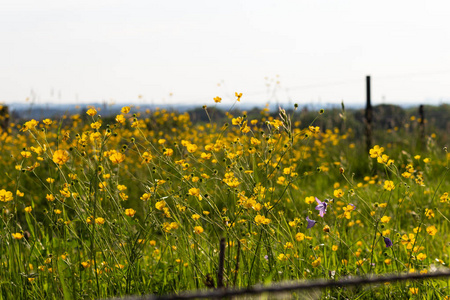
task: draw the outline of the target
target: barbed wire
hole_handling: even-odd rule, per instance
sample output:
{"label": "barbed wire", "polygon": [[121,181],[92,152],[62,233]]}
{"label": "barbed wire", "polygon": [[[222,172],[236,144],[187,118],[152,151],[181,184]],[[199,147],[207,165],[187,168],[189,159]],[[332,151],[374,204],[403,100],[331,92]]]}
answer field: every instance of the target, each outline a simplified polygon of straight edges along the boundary
{"label": "barbed wire", "polygon": [[361,285],[403,281],[412,280],[423,280],[442,277],[450,277],[450,270],[441,271],[443,270],[423,274],[417,273],[398,273],[383,275],[378,275],[353,277],[348,277],[337,280],[329,280],[321,279],[297,282],[287,282],[275,284],[267,286],[254,286],[247,288],[225,288],[210,290],[190,291],[177,294],[159,295],[128,296],[120,298],[114,298],[110,300],[164,300],[187,299],[198,299],[221,298],[233,296],[253,295],[267,293],[276,293],[289,292],[301,290],[322,289],[326,288],[337,287],[356,286]]}

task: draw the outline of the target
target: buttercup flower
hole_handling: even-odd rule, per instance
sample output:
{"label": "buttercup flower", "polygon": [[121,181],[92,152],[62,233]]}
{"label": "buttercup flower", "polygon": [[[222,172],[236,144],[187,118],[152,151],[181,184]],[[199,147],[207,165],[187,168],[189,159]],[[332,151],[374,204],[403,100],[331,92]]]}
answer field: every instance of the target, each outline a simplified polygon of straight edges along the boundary
{"label": "buttercup flower", "polygon": [[53,155],[53,160],[56,164],[60,165],[60,166],[65,164],[69,159],[69,154],[66,150],[58,149],[60,150],[56,150]]}
{"label": "buttercup flower", "polygon": [[19,233],[12,233],[12,237],[15,239],[19,240],[23,238],[23,234]]}
{"label": "buttercup flower", "polygon": [[133,217],[135,215],[136,211],[134,209],[130,208],[125,210],[125,214],[130,217]]}
{"label": "buttercup flower", "polygon": [[1,189],[3,190],[0,190],[0,201],[3,202],[7,202],[13,200],[13,197],[12,192],[8,191],[4,190],[6,189]]}

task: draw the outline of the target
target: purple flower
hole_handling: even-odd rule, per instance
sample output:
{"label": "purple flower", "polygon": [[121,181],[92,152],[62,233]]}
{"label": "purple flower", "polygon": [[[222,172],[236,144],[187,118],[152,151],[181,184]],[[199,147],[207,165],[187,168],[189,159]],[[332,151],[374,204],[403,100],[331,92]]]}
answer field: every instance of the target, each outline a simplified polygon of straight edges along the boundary
{"label": "purple flower", "polygon": [[326,212],[327,207],[327,203],[325,202],[321,202],[316,196],[315,199],[318,204],[315,208],[315,209],[319,211],[319,214],[322,218]]}
{"label": "purple flower", "polygon": [[384,240],[386,247],[390,247],[393,246],[393,242],[387,237],[383,237],[384,239]]}
{"label": "purple flower", "polygon": [[308,229],[313,227],[316,223],[316,221],[314,220],[309,219],[308,215],[306,218],[306,219],[308,223],[307,228]]}

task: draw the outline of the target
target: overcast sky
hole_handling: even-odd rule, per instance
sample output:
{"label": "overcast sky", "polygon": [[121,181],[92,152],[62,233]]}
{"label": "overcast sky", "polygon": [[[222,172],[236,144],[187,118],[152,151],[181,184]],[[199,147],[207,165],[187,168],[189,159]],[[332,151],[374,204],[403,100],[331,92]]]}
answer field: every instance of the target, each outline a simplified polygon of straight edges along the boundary
{"label": "overcast sky", "polygon": [[209,104],[216,95],[230,101],[236,91],[243,93],[242,101],[257,102],[276,101],[338,103],[342,100],[348,103],[365,101],[365,75],[372,75],[372,98],[375,103],[401,103],[431,101],[450,103],[450,4],[448,0],[426,1],[301,0],[297,1],[235,1],[193,0],[162,1],[141,0],[137,1],[97,0],[56,1],[40,0],[2,0],[0,6],[0,102],[8,103],[22,101],[31,96],[40,102],[91,102],[98,101]]}

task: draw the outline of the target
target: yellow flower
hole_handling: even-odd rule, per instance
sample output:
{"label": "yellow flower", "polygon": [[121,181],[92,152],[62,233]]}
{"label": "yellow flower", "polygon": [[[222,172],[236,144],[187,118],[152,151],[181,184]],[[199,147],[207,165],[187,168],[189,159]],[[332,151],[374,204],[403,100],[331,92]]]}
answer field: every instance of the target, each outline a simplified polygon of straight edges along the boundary
{"label": "yellow flower", "polygon": [[321,263],[321,257],[319,257],[311,263],[314,268],[318,267]]}
{"label": "yellow flower", "polygon": [[135,215],[136,211],[134,209],[130,208],[125,210],[125,214],[130,217],[133,217]]}
{"label": "yellow flower", "polygon": [[303,233],[299,232],[300,233],[297,233],[295,237],[297,241],[301,241],[305,239],[305,235]]}
{"label": "yellow flower", "polygon": [[195,226],[194,228],[194,232],[198,234],[200,234],[204,232],[204,230],[202,226]]}
{"label": "yellow flower", "polygon": [[159,201],[155,203],[155,205],[156,209],[160,210],[164,210],[163,209],[166,205],[166,203],[163,199],[162,201]]}
{"label": "yellow flower", "polygon": [[294,246],[291,242],[287,242],[284,246],[285,249],[293,249],[294,247]]}
{"label": "yellow flower", "polygon": [[220,103],[222,99],[223,98],[221,98],[217,96],[217,97],[214,98],[215,103]]}
{"label": "yellow flower", "polygon": [[198,221],[196,220],[200,219],[200,215],[196,214],[194,214],[191,216],[193,220]]}
{"label": "yellow flower", "polygon": [[278,176],[277,183],[277,184],[284,185],[286,182],[286,178],[284,176],[280,176],[279,178]]}
{"label": "yellow flower", "polygon": [[27,151],[22,151],[21,154],[24,158],[28,158],[31,157],[31,152]]}
{"label": "yellow flower", "polygon": [[58,149],[60,150],[56,150],[53,154],[53,161],[57,164],[61,166],[65,164],[69,159],[69,154],[66,150]]}
{"label": "yellow flower", "polygon": [[51,194],[47,194],[46,197],[47,200],[51,202],[55,200],[55,197]]}
{"label": "yellow flower", "polygon": [[95,219],[95,223],[101,225],[105,223],[105,219],[101,217],[99,217]]}
{"label": "yellow flower", "polygon": [[189,153],[193,153],[197,150],[198,146],[194,144],[188,144],[187,146],[187,150]]}
{"label": "yellow flower", "polygon": [[351,212],[356,208],[352,205],[347,205],[347,206],[342,208],[344,212],[343,216],[347,219],[351,219]]}
{"label": "yellow flower", "polygon": [[343,193],[342,189],[336,189],[338,190],[334,190],[334,195],[336,198],[340,198],[340,197],[344,196],[344,191]]}
{"label": "yellow flower", "polygon": [[143,201],[148,201],[150,199],[151,195],[149,193],[145,193],[139,198]]}
{"label": "yellow flower", "polygon": [[119,185],[121,184],[117,185],[117,189],[120,191],[123,191],[127,189],[128,188],[124,185]]}
{"label": "yellow flower", "polygon": [[412,174],[408,172],[404,171],[406,172],[404,172],[400,175],[405,178],[410,178]]}
{"label": "yellow flower", "polygon": [[30,206],[27,206],[27,208],[26,206],[24,210],[26,213],[30,213],[32,211],[32,207]]}
{"label": "yellow flower", "polygon": [[390,221],[391,217],[385,216],[383,216],[380,221],[383,223],[388,223]]}
{"label": "yellow flower", "polygon": [[21,233],[12,233],[12,237],[15,239],[19,240],[23,238],[23,234]]}
{"label": "yellow flower", "polygon": [[389,156],[388,156],[384,154],[381,155],[383,156],[378,156],[377,158],[377,162],[381,164],[385,164],[388,163],[389,159]]}
{"label": "yellow flower", "polygon": [[0,202],[5,202],[12,201],[13,199],[12,192],[8,191],[5,190],[5,189],[1,189],[3,190],[0,190]]}
{"label": "yellow flower", "polygon": [[102,124],[99,122],[94,122],[90,124],[91,128],[94,129],[98,129],[100,128]]}
{"label": "yellow flower", "polygon": [[124,114],[126,114],[130,112],[130,107],[128,106],[124,106],[126,107],[122,107],[121,112]]}
{"label": "yellow flower", "polygon": [[26,131],[30,130],[34,128],[38,125],[39,122],[33,119],[29,121],[24,124],[20,131]]}
{"label": "yellow flower", "polygon": [[190,189],[189,190],[189,195],[195,196],[196,197],[200,200],[202,200],[202,196],[200,194],[200,189],[196,188],[192,188]]}
{"label": "yellow flower", "polygon": [[254,219],[257,224],[267,225],[268,224],[272,221],[271,220],[265,217],[258,214],[255,218],[256,219]]}
{"label": "yellow flower", "polygon": [[115,119],[118,123],[123,124],[124,124],[126,120],[124,116],[122,115],[117,115]]}
{"label": "yellow flower", "polygon": [[394,185],[393,181],[387,180],[384,183],[384,189],[388,191],[393,191],[391,190],[395,189],[395,185]]}
{"label": "yellow flower", "polygon": [[427,227],[426,230],[429,235],[434,236],[436,234],[438,230],[437,229],[434,225]]}
{"label": "yellow flower", "polygon": [[414,234],[409,233],[411,234],[407,235],[405,234],[400,238],[402,239],[401,242],[402,244],[407,246],[406,248],[409,250],[413,248],[413,246],[415,243],[415,238]]}
{"label": "yellow flower", "polygon": [[338,250],[338,246],[337,245],[333,245],[332,247],[332,251],[337,251]]}
{"label": "yellow flower", "polygon": [[117,152],[113,153],[113,154],[109,156],[109,158],[113,163],[118,164],[124,161],[125,159],[125,155],[119,152]]}
{"label": "yellow flower", "polygon": [[424,159],[423,160],[424,163],[429,163],[431,161],[430,158],[426,158]]}
{"label": "yellow flower", "polygon": [[381,156],[384,151],[384,148],[377,145],[375,145],[374,148],[370,149],[369,152],[371,158],[375,158]]}
{"label": "yellow flower", "polygon": [[418,288],[410,287],[412,288],[409,288],[410,293],[413,295],[419,294],[418,293]]}
{"label": "yellow flower", "polygon": [[163,150],[163,154],[166,156],[172,156],[174,151],[172,149],[168,148],[167,148]]}
{"label": "yellow flower", "polygon": [[251,140],[250,138],[251,145],[256,146],[261,144],[261,141],[256,138],[252,137],[251,136]]}
{"label": "yellow flower", "polygon": [[54,213],[58,215],[62,213],[62,211],[58,209],[56,209],[55,208]]}
{"label": "yellow flower", "polygon": [[305,198],[305,202],[308,204],[311,204],[315,202],[315,198],[314,196],[310,196]]}
{"label": "yellow flower", "polygon": [[435,217],[435,215],[432,209],[427,209],[429,208],[425,209],[425,216],[429,218],[427,219],[431,219]]}
{"label": "yellow flower", "polygon": [[423,253],[419,253],[417,256],[417,259],[421,261],[422,261],[426,259],[427,255]]}
{"label": "yellow flower", "polygon": [[94,116],[98,113],[97,112],[95,109],[91,108],[92,109],[87,110],[86,114],[88,114],[90,116]]}
{"label": "yellow flower", "polygon": [[286,261],[290,258],[288,256],[282,253],[278,255],[277,258],[278,260],[282,261]]}
{"label": "yellow flower", "polygon": [[211,155],[213,154],[209,153],[202,152],[201,154],[201,158],[204,159],[208,160],[213,156]]}

